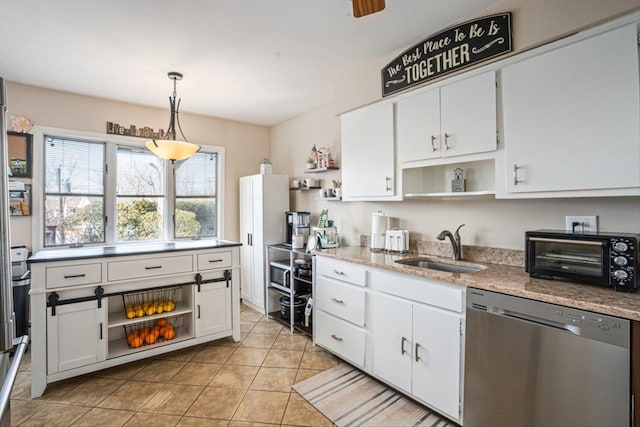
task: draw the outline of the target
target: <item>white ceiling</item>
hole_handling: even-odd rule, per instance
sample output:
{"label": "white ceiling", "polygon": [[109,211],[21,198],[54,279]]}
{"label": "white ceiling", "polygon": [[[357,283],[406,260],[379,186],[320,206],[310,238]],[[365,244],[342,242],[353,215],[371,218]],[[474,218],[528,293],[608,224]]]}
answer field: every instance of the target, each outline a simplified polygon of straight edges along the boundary
{"label": "white ceiling", "polygon": [[390,53],[398,52],[442,29],[481,13],[498,0],[388,0],[385,11],[357,19],[352,17],[350,0],[0,0],[0,75],[9,81],[168,109],[168,98],[172,91],[172,83],[167,77],[167,71],[179,71],[185,76],[177,85],[178,97],[182,98],[181,111],[265,125],[272,125],[329,102],[332,95],[331,81]]}

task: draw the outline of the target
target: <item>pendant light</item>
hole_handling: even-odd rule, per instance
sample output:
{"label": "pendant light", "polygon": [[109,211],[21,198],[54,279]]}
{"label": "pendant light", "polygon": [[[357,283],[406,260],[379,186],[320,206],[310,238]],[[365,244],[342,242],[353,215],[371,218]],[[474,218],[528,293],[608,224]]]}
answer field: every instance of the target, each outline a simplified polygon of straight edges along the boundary
{"label": "pendant light", "polygon": [[[179,118],[179,111],[180,99],[176,100],[176,81],[182,79],[183,75],[178,72],[168,72],[169,79],[173,80],[173,95],[169,98],[170,104],[170,120],[167,131],[164,136],[165,139],[153,139],[146,142],[145,146],[156,155],[164,159],[171,160],[172,163],[178,160],[182,160],[190,157],[202,148],[187,141],[181,129]],[[183,140],[176,140],[176,124],[181,136]]]}

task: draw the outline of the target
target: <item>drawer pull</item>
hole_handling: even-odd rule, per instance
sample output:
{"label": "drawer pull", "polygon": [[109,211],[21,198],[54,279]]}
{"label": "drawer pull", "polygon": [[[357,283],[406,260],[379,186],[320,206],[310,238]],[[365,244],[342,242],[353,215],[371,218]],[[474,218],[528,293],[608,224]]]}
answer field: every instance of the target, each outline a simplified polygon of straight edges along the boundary
{"label": "drawer pull", "polygon": [[401,337],[401,355],[403,355],[408,352],[406,352],[405,347],[404,345],[405,341],[409,341],[404,337]]}
{"label": "drawer pull", "polygon": [[148,266],[150,267],[145,267],[145,270],[160,269],[163,267],[161,266]]}
{"label": "drawer pull", "polygon": [[338,304],[344,304],[344,302],[345,301],[341,300],[334,298],[330,299]]}
{"label": "drawer pull", "polygon": [[65,275],[64,278],[66,279],[73,278],[77,278],[84,277],[87,275],[85,274],[77,274],[75,275]]}
{"label": "drawer pull", "polygon": [[419,343],[415,343],[415,361],[418,362],[422,359],[419,356],[418,351],[420,347]]}
{"label": "drawer pull", "polygon": [[338,338],[335,334],[331,334],[331,337],[335,340],[340,342],[343,341],[343,338],[339,337]]}
{"label": "drawer pull", "polygon": [[215,259],[207,261],[210,263],[214,263],[221,262],[224,260],[222,259]]}
{"label": "drawer pull", "polygon": [[335,270],[334,269],[334,273],[337,275],[345,275],[345,273],[341,271]]}

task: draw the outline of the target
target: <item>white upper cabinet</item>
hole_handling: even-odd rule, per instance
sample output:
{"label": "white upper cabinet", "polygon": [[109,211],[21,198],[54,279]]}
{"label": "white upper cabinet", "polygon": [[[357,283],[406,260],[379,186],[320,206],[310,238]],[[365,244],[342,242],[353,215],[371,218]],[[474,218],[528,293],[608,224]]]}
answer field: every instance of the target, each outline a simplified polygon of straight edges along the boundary
{"label": "white upper cabinet", "polygon": [[444,157],[458,156],[492,151],[496,150],[496,95],[495,72],[489,71],[442,87],[430,89],[397,101],[397,132],[398,158],[400,163]]}
{"label": "white upper cabinet", "polygon": [[502,72],[505,148],[505,196],[528,197],[620,195],[640,194],[640,114],[637,23],[632,23],[537,55],[531,54],[522,61],[504,67]]}
{"label": "white upper cabinet", "polygon": [[392,103],[386,102],[368,106],[341,115],[343,200],[395,200],[398,193],[396,189],[395,170],[394,117]]}

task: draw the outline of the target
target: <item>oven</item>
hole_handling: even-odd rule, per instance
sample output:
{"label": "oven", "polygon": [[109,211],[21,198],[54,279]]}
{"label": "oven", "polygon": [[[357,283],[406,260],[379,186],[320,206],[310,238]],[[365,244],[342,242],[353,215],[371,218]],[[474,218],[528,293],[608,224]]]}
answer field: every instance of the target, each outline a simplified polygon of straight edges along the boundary
{"label": "oven", "polygon": [[638,244],[640,240],[640,235],[624,233],[578,233],[550,230],[540,230],[525,232],[525,270],[533,277],[548,279],[556,278],[611,287],[623,291],[636,291],[639,285],[638,271],[640,267],[640,261],[638,255]]}

